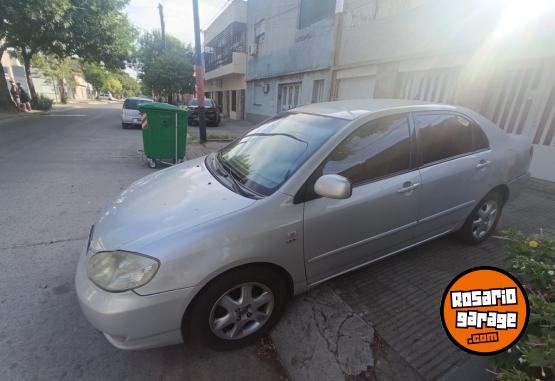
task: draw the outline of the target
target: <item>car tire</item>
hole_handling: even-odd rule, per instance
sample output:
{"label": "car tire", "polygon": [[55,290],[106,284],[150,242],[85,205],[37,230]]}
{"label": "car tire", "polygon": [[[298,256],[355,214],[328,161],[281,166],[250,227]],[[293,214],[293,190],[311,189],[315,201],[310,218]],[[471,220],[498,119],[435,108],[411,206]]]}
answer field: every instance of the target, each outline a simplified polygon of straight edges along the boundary
{"label": "car tire", "polygon": [[470,214],[466,220],[463,226],[457,233],[458,239],[465,243],[473,245],[481,243],[489,237],[495,230],[502,213],[502,209],[504,204],[504,198],[498,191],[492,191],[485,196],[477,205]]}
{"label": "car tire", "polygon": [[129,127],[127,123],[122,123],[122,129],[128,129]]}
{"label": "car tire", "polygon": [[197,296],[189,308],[183,320],[183,330],[184,340],[216,350],[230,350],[242,348],[255,342],[258,338],[267,334],[283,314],[289,298],[289,292],[286,280],[277,272],[265,266],[249,266],[227,272],[216,278],[206,285]]}

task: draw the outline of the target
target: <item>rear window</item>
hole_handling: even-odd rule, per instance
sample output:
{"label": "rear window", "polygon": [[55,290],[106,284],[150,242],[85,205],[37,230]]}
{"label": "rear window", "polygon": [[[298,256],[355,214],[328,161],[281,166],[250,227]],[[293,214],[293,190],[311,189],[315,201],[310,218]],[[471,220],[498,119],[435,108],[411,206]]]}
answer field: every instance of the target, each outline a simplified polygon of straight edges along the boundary
{"label": "rear window", "polygon": [[[214,106],[214,104],[211,99],[205,99],[205,108],[213,108]],[[198,107],[198,100],[196,99],[194,99],[190,101],[189,106]]]}
{"label": "rear window", "polygon": [[152,101],[147,99],[127,99],[125,100],[123,108],[128,109],[138,110],[139,105],[146,103],[152,103]]}

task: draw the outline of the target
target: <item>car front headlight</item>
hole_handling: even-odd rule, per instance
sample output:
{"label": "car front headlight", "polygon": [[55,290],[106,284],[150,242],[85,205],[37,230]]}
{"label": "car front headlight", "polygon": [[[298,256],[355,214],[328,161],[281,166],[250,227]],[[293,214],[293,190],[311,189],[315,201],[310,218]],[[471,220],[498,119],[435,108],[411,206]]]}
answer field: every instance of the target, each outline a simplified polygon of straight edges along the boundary
{"label": "car front headlight", "polygon": [[156,259],[136,253],[121,251],[114,251],[112,252],[100,252],[90,257],[88,261],[87,270],[89,278],[98,286],[106,291],[115,292],[120,292],[137,288],[144,285],[150,281],[156,273],[159,267],[159,263]]}

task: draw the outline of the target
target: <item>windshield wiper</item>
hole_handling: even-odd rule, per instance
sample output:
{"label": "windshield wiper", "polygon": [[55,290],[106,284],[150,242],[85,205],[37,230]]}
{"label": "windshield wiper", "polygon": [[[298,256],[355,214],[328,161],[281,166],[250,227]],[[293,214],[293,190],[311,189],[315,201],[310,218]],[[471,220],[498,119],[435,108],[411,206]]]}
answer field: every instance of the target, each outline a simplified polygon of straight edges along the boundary
{"label": "windshield wiper", "polygon": [[288,137],[303,143],[307,144],[307,142],[291,134],[283,133],[249,133],[251,134],[247,134],[246,137],[257,136],[283,136]]}
{"label": "windshield wiper", "polygon": [[223,170],[224,170],[225,174],[221,173],[225,178],[229,179],[232,187],[235,192],[248,197],[253,197],[254,193],[246,190],[240,183],[240,179],[236,178],[233,171],[232,171],[231,167],[224,162],[221,157],[221,152],[218,152],[214,159]]}

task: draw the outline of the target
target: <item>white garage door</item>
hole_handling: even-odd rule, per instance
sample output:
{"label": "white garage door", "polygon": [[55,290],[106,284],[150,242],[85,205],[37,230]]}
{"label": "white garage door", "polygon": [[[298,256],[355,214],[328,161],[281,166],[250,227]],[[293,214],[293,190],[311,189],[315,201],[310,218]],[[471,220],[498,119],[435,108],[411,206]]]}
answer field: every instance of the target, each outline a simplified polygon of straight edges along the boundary
{"label": "white garage door", "polygon": [[367,98],[373,98],[375,81],[374,76],[364,76],[366,77],[343,78],[339,80],[338,85],[338,100],[354,99]]}

